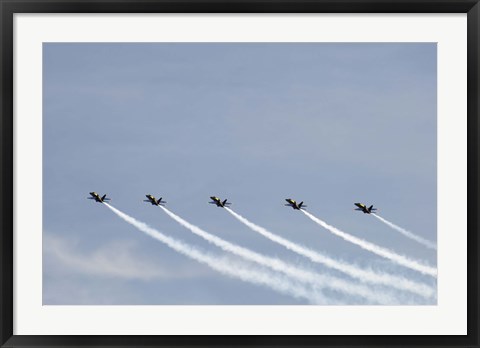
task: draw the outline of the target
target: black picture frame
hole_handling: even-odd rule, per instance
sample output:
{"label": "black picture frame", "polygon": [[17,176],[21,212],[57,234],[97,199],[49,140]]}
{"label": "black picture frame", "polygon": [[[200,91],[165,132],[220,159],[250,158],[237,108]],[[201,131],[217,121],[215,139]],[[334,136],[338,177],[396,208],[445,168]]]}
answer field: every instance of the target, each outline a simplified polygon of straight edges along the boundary
{"label": "black picture frame", "polygon": [[[478,199],[479,187],[478,182],[479,116],[479,57],[479,27],[480,7],[479,0],[274,0],[247,0],[243,1],[213,0],[166,0],[85,0],[81,1],[51,0],[25,1],[0,0],[1,33],[1,118],[0,185],[2,193],[0,215],[1,270],[0,303],[0,342],[3,347],[72,346],[130,346],[134,347],[149,346],[306,346],[339,347],[389,346],[434,347],[479,347],[479,276]],[[332,336],[225,336],[112,336],[108,335],[92,336],[51,336],[47,335],[25,336],[13,334],[13,235],[14,231],[13,218],[13,183],[15,179],[13,171],[14,152],[13,143],[13,34],[13,16],[17,13],[467,13],[468,75],[467,111],[468,115],[468,176],[467,180],[468,190],[468,270],[468,299],[468,334],[464,336]]]}

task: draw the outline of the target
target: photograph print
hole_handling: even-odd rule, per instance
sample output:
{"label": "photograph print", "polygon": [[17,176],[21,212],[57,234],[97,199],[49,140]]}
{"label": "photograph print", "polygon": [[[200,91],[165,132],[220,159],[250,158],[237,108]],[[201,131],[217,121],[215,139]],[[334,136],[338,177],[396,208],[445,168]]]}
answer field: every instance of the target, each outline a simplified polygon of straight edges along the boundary
{"label": "photograph print", "polygon": [[42,136],[43,170],[42,305],[250,305],[433,306],[437,301],[437,43],[43,43],[43,125]]}

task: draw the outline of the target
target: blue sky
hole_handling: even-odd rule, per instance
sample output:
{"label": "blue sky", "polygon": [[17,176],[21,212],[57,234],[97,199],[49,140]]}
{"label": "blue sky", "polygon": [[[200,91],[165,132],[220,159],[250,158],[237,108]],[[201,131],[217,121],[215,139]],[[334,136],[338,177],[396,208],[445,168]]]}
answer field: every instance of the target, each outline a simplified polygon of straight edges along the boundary
{"label": "blue sky", "polygon": [[350,280],[347,276],[314,264],[250,230],[221,209],[207,203],[211,194],[230,199],[233,209],[250,220],[286,238],[361,267],[375,267],[418,281],[436,285],[430,278],[384,260],[327,232],[302,214],[284,206],[285,197],[305,201],[310,212],[346,232],[435,266],[437,253],[411,241],[370,216],[352,210],[354,201],[375,205],[383,217],[423,237],[436,242],[436,97],[436,45],[432,43],[353,43],[337,44],[313,43],[159,43],[139,44],[46,43],[43,47],[43,304],[302,304],[306,302],[264,287],[228,277],[171,250],[114,216],[106,207],[86,199],[90,191],[109,194],[115,207],[165,233],[219,257],[225,253],[179,226],[159,209],[142,202],[147,193],[166,199],[169,210],[221,238],[322,274],[331,274]]}

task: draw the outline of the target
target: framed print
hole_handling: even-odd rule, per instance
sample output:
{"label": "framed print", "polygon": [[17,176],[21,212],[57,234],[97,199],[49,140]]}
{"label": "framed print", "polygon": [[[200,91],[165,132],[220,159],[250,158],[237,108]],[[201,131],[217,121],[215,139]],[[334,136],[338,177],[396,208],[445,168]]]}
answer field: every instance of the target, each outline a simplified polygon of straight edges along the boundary
{"label": "framed print", "polygon": [[478,1],[408,2],[404,1],[208,2],[1,1],[2,33],[2,216],[2,308],[1,343],[5,346],[170,346],[177,345],[308,346],[479,346],[478,327],[478,30]]}

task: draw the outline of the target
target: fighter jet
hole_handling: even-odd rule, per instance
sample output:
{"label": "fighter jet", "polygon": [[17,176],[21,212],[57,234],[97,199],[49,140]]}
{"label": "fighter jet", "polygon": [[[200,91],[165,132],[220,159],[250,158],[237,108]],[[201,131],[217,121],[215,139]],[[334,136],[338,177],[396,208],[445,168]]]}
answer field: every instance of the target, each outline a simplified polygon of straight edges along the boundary
{"label": "fighter jet", "polygon": [[367,206],[365,204],[361,203],[354,203],[355,207],[356,206],[358,207],[354,210],[360,211],[364,212],[362,213],[370,214],[375,212],[376,208],[373,208],[373,205],[367,208]]}
{"label": "fighter jet", "polygon": [[232,203],[227,203],[227,199],[226,199],[222,202],[219,198],[215,196],[211,196],[212,202],[208,202],[211,204],[216,204],[217,207],[221,207],[223,208],[231,204]]}
{"label": "fighter jet", "polygon": [[296,201],[290,198],[286,198],[288,199],[284,199],[289,203],[284,205],[287,206],[289,206],[293,208],[295,210],[300,210],[306,207],[306,205],[303,205],[303,201],[298,204],[297,203]]}
{"label": "fighter jet", "polygon": [[100,197],[98,193],[94,192],[90,192],[91,197],[86,197],[89,199],[94,199],[95,201],[100,203],[104,203],[104,201],[106,201],[110,200],[110,198],[106,198],[106,194],[101,197]]}
{"label": "fighter jet", "polygon": [[164,203],[166,203],[166,201],[162,201],[162,197],[159,198],[161,199],[156,200],[156,198],[152,195],[148,194],[145,196],[149,199],[148,200],[144,200],[144,202],[150,202],[152,205],[161,206],[159,205],[164,206]]}

